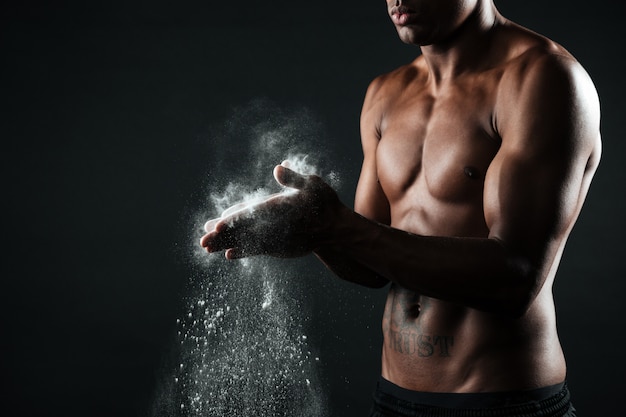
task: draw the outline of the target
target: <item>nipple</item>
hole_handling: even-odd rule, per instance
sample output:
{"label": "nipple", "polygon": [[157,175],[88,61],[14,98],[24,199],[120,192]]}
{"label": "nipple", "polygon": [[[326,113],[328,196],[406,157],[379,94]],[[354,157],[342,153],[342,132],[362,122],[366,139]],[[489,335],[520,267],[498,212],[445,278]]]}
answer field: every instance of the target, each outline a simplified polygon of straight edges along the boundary
{"label": "nipple", "polygon": [[479,170],[475,168],[470,166],[468,166],[464,168],[464,172],[467,177],[471,179],[478,179],[480,176]]}

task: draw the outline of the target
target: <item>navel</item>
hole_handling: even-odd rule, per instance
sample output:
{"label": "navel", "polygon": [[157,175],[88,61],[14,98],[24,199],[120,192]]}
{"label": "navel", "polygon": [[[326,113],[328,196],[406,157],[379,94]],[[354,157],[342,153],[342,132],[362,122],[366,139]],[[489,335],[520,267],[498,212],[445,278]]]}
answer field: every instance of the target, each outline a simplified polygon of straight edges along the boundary
{"label": "navel", "polygon": [[406,313],[408,316],[412,318],[416,318],[420,315],[421,311],[421,307],[420,303],[416,302],[416,303],[411,305],[407,308]]}
{"label": "navel", "polygon": [[467,165],[464,169],[464,172],[467,177],[471,179],[479,179],[480,177],[480,173],[478,169],[474,167],[468,166]]}

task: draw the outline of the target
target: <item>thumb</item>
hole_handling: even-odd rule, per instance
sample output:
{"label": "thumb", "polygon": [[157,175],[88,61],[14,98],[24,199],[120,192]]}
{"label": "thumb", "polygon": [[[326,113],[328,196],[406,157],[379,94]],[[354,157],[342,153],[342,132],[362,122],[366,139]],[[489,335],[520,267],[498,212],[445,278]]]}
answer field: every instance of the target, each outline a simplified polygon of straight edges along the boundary
{"label": "thumb", "polygon": [[300,190],[304,188],[306,184],[307,180],[307,176],[298,173],[282,165],[279,165],[274,168],[273,174],[277,182],[283,186]]}

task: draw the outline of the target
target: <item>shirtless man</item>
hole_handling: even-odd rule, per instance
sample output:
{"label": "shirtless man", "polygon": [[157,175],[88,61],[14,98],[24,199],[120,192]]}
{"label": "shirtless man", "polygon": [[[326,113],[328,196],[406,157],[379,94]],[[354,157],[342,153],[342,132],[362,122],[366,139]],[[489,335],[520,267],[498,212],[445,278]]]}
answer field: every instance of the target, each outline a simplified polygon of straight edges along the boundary
{"label": "shirtless man", "polygon": [[546,412],[540,416],[575,415],[564,383],[567,371],[556,328],[552,286],[565,243],[579,213],[600,158],[599,105],[596,91],[587,73],[563,47],[500,16],[492,0],[387,0],[388,11],[402,41],[420,46],[422,54],[415,61],[371,82],[362,109],[361,130],[364,159],[353,212],[339,201],[335,192],[318,177],[301,175],[281,165],[274,169],[276,180],[297,192],[274,195],[253,208],[237,207],[208,223],[200,244],[210,252],[223,251],[229,260],[251,255],[297,256],[313,252],[340,277],[362,285],[381,287],[391,282],[383,319],[382,375],[372,416],[409,415],[465,415],[467,408],[493,409],[489,415],[524,416],[529,402]]}

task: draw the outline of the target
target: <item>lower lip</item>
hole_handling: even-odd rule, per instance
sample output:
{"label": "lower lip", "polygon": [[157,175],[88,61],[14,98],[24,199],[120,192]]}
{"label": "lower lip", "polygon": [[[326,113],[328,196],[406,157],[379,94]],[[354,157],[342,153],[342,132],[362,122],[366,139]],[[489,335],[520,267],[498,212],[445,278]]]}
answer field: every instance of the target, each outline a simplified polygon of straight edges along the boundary
{"label": "lower lip", "polygon": [[402,26],[403,26],[407,25],[413,22],[415,18],[415,14],[411,13],[398,13],[392,15],[392,19],[395,25]]}

